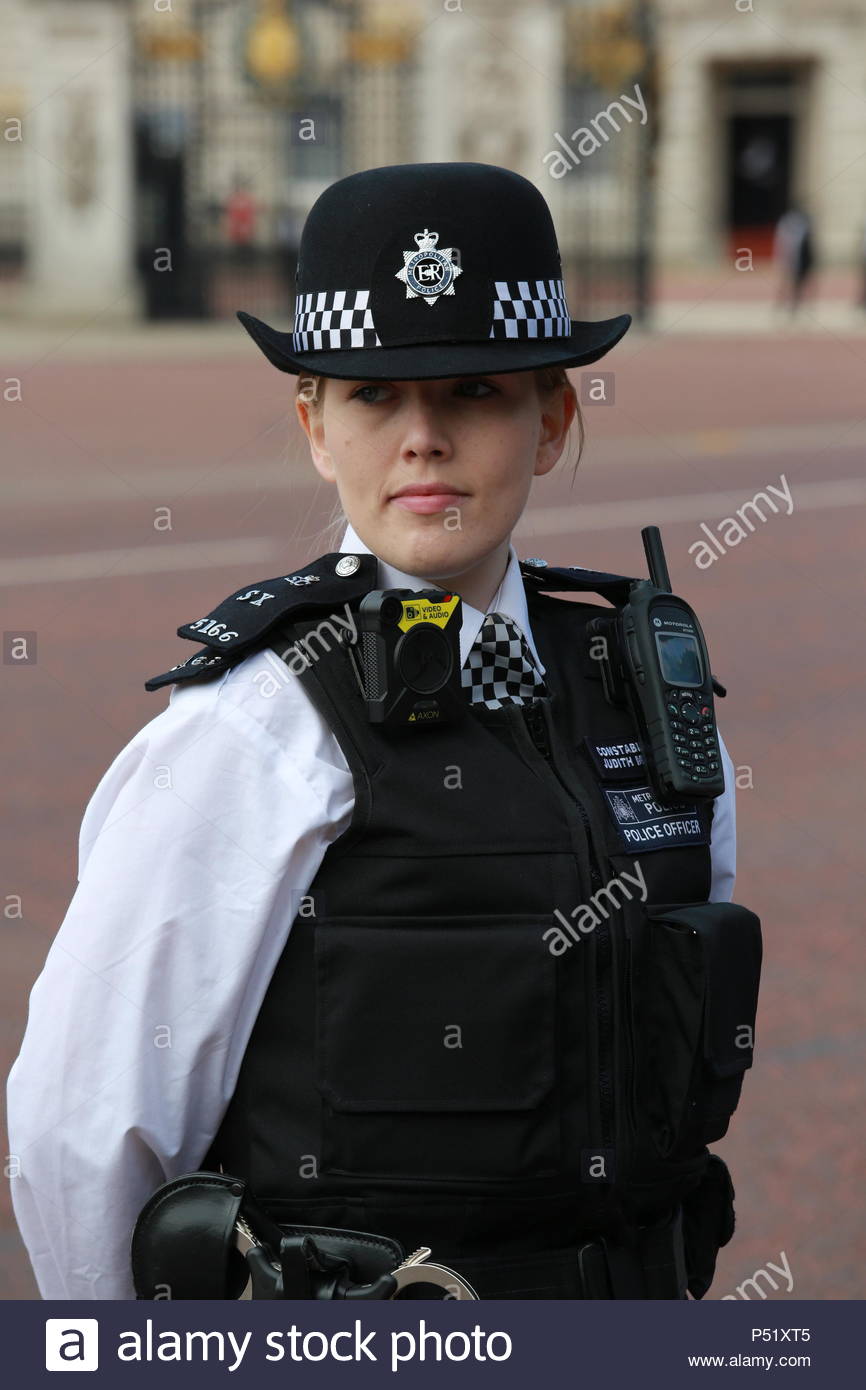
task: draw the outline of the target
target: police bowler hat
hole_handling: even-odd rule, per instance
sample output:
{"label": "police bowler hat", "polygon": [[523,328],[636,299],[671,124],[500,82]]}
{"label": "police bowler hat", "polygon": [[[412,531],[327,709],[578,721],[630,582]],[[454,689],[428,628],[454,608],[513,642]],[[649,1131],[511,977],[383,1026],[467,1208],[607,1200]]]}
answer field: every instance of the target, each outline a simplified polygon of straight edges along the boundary
{"label": "police bowler hat", "polygon": [[296,276],[296,312],[293,332],[283,332],[240,310],[237,316],[268,359],[282,371],[351,379],[428,379],[480,373],[494,374],[553,366],[576,366],[597,361],[622,338],[632,321],[629,313],[599,321],[574,321],[566,301],[561,260],[550,210],[542,194],[529,180],[506,168],[475,162],[436,162],[384,166],[355,173],[333,183],[316,199],[303,227]]}

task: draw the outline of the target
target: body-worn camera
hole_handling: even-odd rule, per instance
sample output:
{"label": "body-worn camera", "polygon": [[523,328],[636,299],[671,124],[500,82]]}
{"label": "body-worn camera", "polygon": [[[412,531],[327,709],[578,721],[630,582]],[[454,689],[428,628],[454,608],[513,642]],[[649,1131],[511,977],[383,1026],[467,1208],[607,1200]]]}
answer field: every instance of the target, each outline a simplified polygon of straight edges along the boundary
{"label": "body-worn camera", "polygon": [[725,791],[713,700],[714,683],[703,633],[694,611],[683,599],[673,595],[658,527],[646,527],[641,531],[651,579],[633,582],[627,603],[612,616],[604,616],[589,623],[590,642],[601,640],[599,657],[605,694],[610,704],[630,706],[643,742],[650,779],[658,796],[667,801],[681,796],[710,800]]}
{"label": "body-worn camera", "polygon": [[356,619],[358,634],[357,643],[349,648],[371,723],[394,727],[417,727],[452,722],[465,715],[467,706],[461,683],[460,636],[463,609],[459,595],[437,590],[388,589],[371,591],[361,600]]}

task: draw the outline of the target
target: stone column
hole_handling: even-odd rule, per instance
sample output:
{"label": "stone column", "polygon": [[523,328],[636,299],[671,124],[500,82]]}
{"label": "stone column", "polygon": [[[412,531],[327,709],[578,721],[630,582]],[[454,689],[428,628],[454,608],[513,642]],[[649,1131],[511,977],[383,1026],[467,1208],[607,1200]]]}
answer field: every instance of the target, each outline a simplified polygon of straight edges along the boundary
{"label": "stone column", "polygon": [[550,147],[559,116],[561,93],[561,6],[548,0],[535,0],[529,5],[512,0],[473,0],[472,6],[450,8],[447,0],[428,0],[425,26],[417,39],[421,116],[417,125],[420,161],[464,160],[503,165],[532,180],[548,196],[556,193],[541,157]]}
{"label": "stone column", "polygon": [[134,225],[131,67],[130,56],[132,8],[127,0],[27,0],[28,56],[22,137],[28,160],[30,219],[28,289],[21,302],[23,311],[37,317],[124,319],[138,316],[139,300],[134,271]]}

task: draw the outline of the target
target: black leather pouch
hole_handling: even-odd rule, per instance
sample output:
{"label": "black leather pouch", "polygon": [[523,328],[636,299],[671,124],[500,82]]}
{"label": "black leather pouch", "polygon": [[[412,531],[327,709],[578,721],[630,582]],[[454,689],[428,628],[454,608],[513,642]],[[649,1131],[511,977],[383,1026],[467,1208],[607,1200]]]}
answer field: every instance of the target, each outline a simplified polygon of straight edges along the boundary
{"label": "black leather pouch", "polygon": [[706,1171],[701,1183],[683,1200],[683,1234],[689,1291],[695,1299],[702,1299],[710,1287],[714,1276],[718,1252],[731,1238],[735,1229],[734,1190],[727,1166],[718,1155],[710,1155]]}
{"label": "black leather pouch", "polygon": [[760,921],[749,909],[729,901],[660,905],[647,903],[634,969],[635,1028],[638,1045],[638,1108],[649,1120],[651,1137],[657,1153],[663,1157],[690,1153],[723,1137],[739,1099],[745,1071],[752,1065],[755,1025],[762,951]]}
{"label": "black leather pouch", "polygon": [[317,1226],[281,1225],[272,1220],[256,1200],[244,1180],[222,1173],[199,1171],[180,1176],[160,1186],[143,1206],[134,1228],[131,1246],[133,1280],[138,1300],[187,1299],[391,1297],[392,1282],[385,1277],[405,1259],[399,1242],[377,1234]]}

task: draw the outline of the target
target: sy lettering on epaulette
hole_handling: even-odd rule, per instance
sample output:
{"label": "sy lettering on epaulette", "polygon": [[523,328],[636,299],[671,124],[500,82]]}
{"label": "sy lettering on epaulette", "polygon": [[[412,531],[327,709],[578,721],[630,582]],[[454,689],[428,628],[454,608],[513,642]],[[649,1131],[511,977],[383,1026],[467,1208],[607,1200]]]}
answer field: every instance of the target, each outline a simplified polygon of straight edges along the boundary
{"label": "sy lettering on epaulette", "polygon": [[212,679],[250,654],[282,619],[311,616],[324,609],[343,615],[345,604],[360,598],[376,585],[378,566],[375,555],[329,552],[298,571],[244,586],[223,600],[212,612],[177,629],[178,636],[204,645],[193,656],[145,682],[145,690],[154,691],[165,685],[204,676]]}

